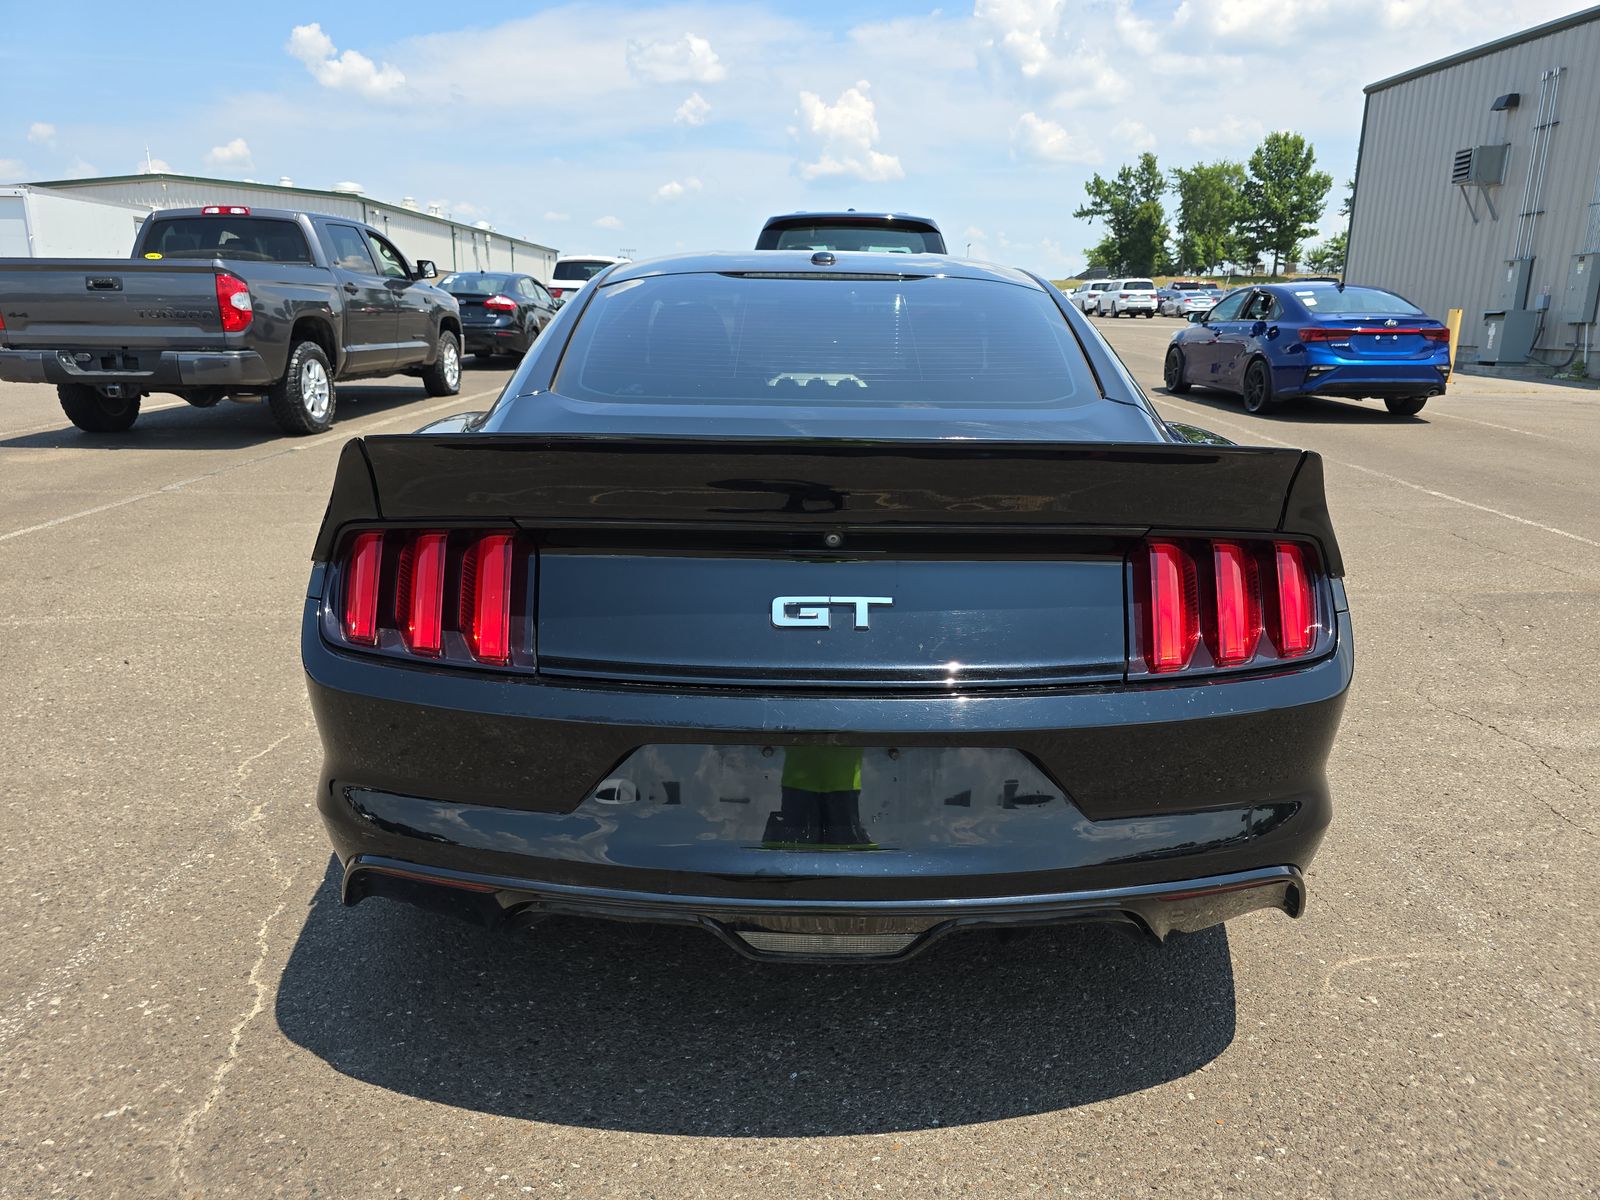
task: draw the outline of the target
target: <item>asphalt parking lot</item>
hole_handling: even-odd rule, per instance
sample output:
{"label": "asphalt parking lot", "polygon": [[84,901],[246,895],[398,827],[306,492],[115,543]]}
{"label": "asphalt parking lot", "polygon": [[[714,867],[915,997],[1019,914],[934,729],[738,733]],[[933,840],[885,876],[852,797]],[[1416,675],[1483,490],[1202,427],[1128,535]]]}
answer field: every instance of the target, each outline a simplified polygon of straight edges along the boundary
{"label": "asphalt parking lot", "polygon": [[1466,378],[1415,420],[1393,420],[1377,405],[1314,401],[1262,420],[1227,398],[1160,390],[1160,359],[1176,320],[1099,321],[1164,413],[1244,441],[1284,442],[1322,451],[1358,635],[1357,678],[1332,764],[1338,810],[1300,922],[1265,913],[1158,948],[1100,928],[954,937],[901,968],[754,966],[695,932],[552,921],[529,935],[490,934],[381,902],[343,911],[312,795],[320,753],[305,699],[296,644],[308,553],[343,439],[487,403],[508,372],[469,368],[460,399],[426,400],[412,380],[342,387],[339,426],[319,438],[281,439],[260,406],[197,411],[163,396],[126,437],[89,437],[67,426],[50,389],[0,383],[0,786],[6,866],[0,889],[0,1197],[583,1197],[973,1195],[1579,1196],[1600,1194],[1600,980],[1595,859],[1600,781],[1600,393]]}

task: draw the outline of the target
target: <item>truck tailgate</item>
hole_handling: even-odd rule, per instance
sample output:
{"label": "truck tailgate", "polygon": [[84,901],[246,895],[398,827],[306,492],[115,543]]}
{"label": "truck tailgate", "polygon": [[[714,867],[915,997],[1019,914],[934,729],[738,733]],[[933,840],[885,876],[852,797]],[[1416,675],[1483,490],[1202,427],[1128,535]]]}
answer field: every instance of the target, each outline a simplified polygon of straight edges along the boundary
{"label": "truck tailgate", "polygon": [[222,349],[228,345],[219,317],[215,277],[222,268],[212,261],[160,261],[84,259],[0,259],[0,316],[5,321],[0,343],[15,349],[177,348]]}

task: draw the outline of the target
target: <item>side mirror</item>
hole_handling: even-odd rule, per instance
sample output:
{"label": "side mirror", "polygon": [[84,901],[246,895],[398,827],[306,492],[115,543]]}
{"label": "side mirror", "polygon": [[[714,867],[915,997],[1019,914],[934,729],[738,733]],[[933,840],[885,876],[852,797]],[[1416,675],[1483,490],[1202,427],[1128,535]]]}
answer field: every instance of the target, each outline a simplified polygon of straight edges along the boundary
{"label": "side mirror", "polygon": [[1209,315],[1209,312],[1204,313],[1196,311],[1191,311],[1186,314],[1186,318],[1189,323],[1204,323]]}
{"label": "side mirror", "polygon": [[438,274],[436,264],[431,260],[419,260],[414,267],[412,275],[413,280],[423,280],[430,279]]}

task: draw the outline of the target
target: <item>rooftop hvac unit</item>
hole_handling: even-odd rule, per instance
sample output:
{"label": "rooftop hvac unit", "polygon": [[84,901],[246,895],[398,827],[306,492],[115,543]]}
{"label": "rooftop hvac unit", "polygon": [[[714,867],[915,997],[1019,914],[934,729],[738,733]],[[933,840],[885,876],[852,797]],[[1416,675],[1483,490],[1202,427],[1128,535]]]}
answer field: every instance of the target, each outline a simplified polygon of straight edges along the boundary
{"label": "rooftop hvac unit", "polygon": [[1510,147],[1508,143],[1465,148],[1456,152],[1452,164],[1451,183],[1455,185],[1471,185],[1481,187],[1498,185],[1504,182],[1505,172]]}

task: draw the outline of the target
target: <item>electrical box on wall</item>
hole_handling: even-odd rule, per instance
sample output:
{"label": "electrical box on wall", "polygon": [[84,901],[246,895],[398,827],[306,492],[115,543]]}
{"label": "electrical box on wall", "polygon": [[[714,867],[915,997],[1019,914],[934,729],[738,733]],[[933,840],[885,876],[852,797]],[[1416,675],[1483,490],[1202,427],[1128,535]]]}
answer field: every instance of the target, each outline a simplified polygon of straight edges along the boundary
{"label": "electrical box on wall", "polygon": [[1595,322],[1600,301],[1600,251],[1575,255],[1571,259],[1563,300],[1559,310],[1559,321],[1568,324],[1589,324]]}
{"label": "electrical box on wall", "polygon": [[1533,258],[1519,258],[1505,261],[1504,271],[1494,297],[1493,306],[1495,310],[1507,312],[1525,308],[1531,279]]}

